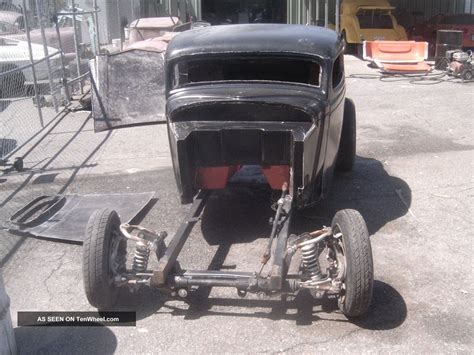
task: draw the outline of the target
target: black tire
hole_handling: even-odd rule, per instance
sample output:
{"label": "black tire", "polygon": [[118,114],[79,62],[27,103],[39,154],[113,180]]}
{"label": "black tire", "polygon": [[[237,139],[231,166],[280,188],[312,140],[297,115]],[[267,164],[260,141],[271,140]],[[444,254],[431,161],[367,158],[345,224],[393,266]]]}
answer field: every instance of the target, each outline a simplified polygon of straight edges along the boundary
{"label": "black tire", "polygon": [[117,240],[119,231],[120,220],[116,212],[108,209],[101,209],[94,212],[88,222],[83,247],[83,274],[85,293],[90,304],[100,310],[111,310],[115,304],[118,298],[118,289],[113,282],[114,272],[111,266],[111,254],[117,246],[117,255],[121,256],[125,256],[126,252],[126,240]]}
{"label": "black tire", "polygon": [[342,249],[344,254],[345,264],[345,276],[343,281],[344,287],[338,301],[339,309],[348,317],[358,317],[363,315],[369,307],[372,298],[373,282],[373,264],[371,246],[368,231],[364,220],[358,211],[350,209],[345,209],[337,212],[332,221],[332,228],[334,235],[342,233]]}
{"label": "black tire", "polygon": [[356,152],[356,113],[355,106],[352,100],[346,97],[344,104],[344,111],[342,129],[336,165],[336,170],[340,172],[347,172],[352,170],[354,164]]}
{"label": "black tire", "polygon": [[352,55],[356,52],[356,48],[354,44],[352,44],[348,43],[346,39],[346,34],[344,30],[342,33],[342,35],[344,43],[344,54],[351,55]]}
{"label": "black tire", "polygon": [[356,56],[361,59],[363,59],[363,45],[364,44],[360,43],[356,45]]}
{"label": "black tire", "polygon": [[464,81],[471,81],[473,78],[473,74],[472,70],[468,69],[466,69],[462,72],[461,76]]}

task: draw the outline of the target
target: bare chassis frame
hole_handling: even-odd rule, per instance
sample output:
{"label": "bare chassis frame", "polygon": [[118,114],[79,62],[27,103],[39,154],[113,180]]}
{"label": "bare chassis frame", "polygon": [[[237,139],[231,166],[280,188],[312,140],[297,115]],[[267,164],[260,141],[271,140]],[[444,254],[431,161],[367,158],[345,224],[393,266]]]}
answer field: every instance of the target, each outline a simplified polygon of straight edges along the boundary
{"label": "bare chassis frame", "polygon": [[[301,275],[289,275],[288,271],[291,260],[298,247],[298,243],[309,245],[315,245],[332,235],[331,228],[326,227],[320,230],[298,236],[289,233],[289,227],[291,222],[292,200],[291,196],[287,194],[287,187],[285,183],[281,197],[278,201],[275,216],[272,221],[272,229],[268,245],[262,258],[260,272],[217,271],[211,270],[200,271],[190,270],[183,271],[177,264],[177,259],[193,228],[199,220],[208,198],[212,192],[201,190],[197,195],[186,217],[163,253],[165,232],[157,234],[140,226],[134,226],[123,223],[120,227],[120,234],[130,240],[137,242],[137,244],[155,251],[158,258],[158,267],[152,271],[145,270],[118,275],[115,279],[118,286],[127,284],[132,287],[136,287],[141,284],[169,291],[182,297],[187,297],[187,290],[193,287],[233,287],[237,289],[239,296],[244,297],[248,292],[253,293],[273,294],[277,293],[294,294],[302,287],[316,289],[316,296],[340,294],[341,288],[341,272],[331,273],[329,268],[327,277],[312,280],[309,276],[305,282],[301,282]],[[273,259],[268,275],[262,275],[262,270],[270,259]],[[275,238],[276,245],[272,254],[272,245]],[[134,230],[139,232],[134,235],[130,232]]]}

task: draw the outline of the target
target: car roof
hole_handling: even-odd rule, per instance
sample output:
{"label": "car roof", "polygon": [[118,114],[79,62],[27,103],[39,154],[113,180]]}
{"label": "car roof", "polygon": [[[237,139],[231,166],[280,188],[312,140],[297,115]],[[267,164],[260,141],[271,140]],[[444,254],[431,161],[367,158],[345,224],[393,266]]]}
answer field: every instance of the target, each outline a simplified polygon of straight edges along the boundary
{"label": "car roof", "polygon": [[173,38],[168,47],[166,54],[167,60],[174,60],[181,57],[208,54],[251,53],[285,53],[304,54],[318,56],[324,59],[332,59],[340,53],[343,45],[340,37],[335,31],[315,26],[276,24],[241,24],[239,25],[226,25],[206,27],[186,31]]}

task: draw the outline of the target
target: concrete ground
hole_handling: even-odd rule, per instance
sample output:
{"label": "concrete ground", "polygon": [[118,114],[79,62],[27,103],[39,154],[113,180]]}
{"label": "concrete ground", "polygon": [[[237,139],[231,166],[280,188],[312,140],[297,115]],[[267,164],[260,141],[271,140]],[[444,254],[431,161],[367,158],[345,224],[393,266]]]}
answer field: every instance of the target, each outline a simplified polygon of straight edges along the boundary
{"label": "concrete ground", "polygon": [[[374,258],[375,278],[373,301],[367,317],[356,321],[348,321],[331,301],[313,301],[304,296],[292,300],[249,298],[240,299],[234,290],[213,288],[210,294],[199,290],[191,303],[168,300],[157,292],[146,290],[132,296],[122,295],[120,308],[137,310],[137,327],[52,328],[16,327],[15,332],[20,353],[118,353],[123,354],[165,352],[374,352],[471,353],[473,348],[473,194],[473,140],[474,84],[464,84],[454,81],[411,83],[408,79],[380,80],[371,76],[377,72],[358,59],[346,57],[347,95],[355,101],[358,118],[358,150],[354,173],[336,177],[329,200],[297,217],[294,224],[295,231],[312,230],[329,223],[336,209],[357,208],[366,219],[371,237]],[[88,113],[82,112],[68,115],[26,159],[25,166],[33,169],[24,173],[0,176],[0,225],[7,227],[5,221],[14,210],[38,195],[68,192],[91,193],[155,191],[159,200],[142,221],[145,226],[173,234],[189,207],[180,205],[175,186],[164,126],[144,127],[94,134]],[[36,310],[79,311],[92,310],[86,299],[82,283],[80,246],[17,236],[0,230],[0,258],[15,325],[18,311]],[[195,268],[256,270],[268,236],[269,193],[240,190],[216,194],[209,202],[201,222],[196,226],[179,259],[183,268]]]}

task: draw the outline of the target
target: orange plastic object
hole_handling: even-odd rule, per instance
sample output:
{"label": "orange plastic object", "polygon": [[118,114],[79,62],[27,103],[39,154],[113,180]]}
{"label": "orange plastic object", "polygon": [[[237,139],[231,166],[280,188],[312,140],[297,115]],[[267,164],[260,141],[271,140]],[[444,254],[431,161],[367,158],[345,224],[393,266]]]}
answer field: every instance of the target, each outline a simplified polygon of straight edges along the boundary
{"label": "orange plastic object", "polygon": [[414,64],[392,63],[382,63],[381,70],[388,73],[426,73],[431,71],[432,67],[425,62],[420,62]]}
{"label": "orange plastic object", "polygon": [[224,189],[226,186],[229,179],[239,168],[239,166],[222,166],[220,167],[201,167],[197,168],[196,173],[196,186],[201,189]]}
{"label": "orange plastic object", "polygon": [[277,190],[281,190],[284,183],[289,183],[289,165],[275,165],[267,167],[262,167],[262,171],[272,189]]}
{"label": "orange plastic object", "polygon": [[365,60],[382,63],[417,63],[426,60],[428,56],[428,42],[402,41],[376,41],[365,41],[363,45],[363,59]]}

